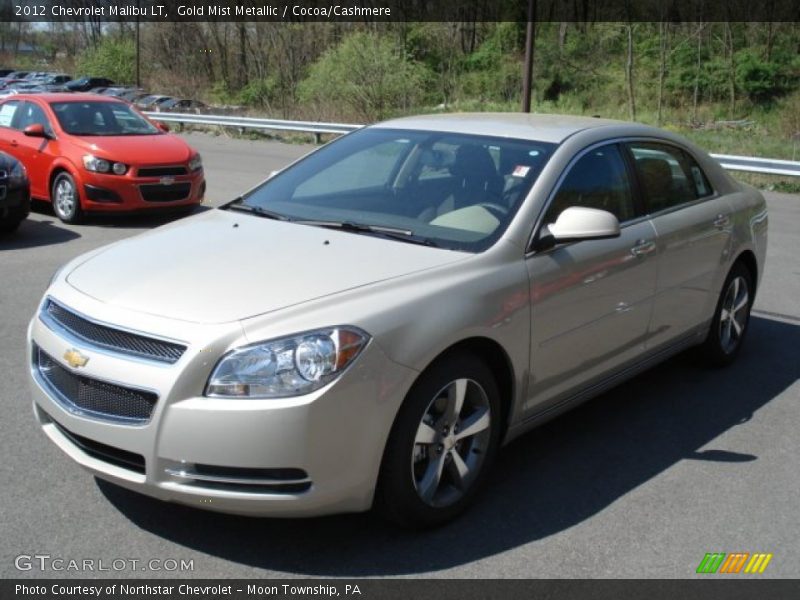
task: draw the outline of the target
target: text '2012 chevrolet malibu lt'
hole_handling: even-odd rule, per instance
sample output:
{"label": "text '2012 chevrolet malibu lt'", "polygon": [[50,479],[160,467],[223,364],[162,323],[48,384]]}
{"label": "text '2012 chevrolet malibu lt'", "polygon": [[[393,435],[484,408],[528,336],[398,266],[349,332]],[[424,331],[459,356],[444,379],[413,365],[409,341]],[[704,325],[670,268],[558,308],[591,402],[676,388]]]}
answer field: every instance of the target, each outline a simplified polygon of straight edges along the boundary
{"label": "text '2012 chevrolet malibu lt'", "polygon": [[699,345],[702,357],[716,366],[731,363],[741,348],[766,251],[767,213],[761,194],[732,180],[710,156],[676,135],[641,125],[587,118],[520,115],[468,114],[399,119],[361,129],[311,153],[227,205],[88,253],[68,263],[54,277],[30,325],[28,347],[35,413],[49,439],[98,477],[157,498],[225,512],[269,516],[298,516],[367,510],[374,505],[399,523],[423,527],[445,522],[466,508],[483,485],[499,446],[553,416],[684,349]]}

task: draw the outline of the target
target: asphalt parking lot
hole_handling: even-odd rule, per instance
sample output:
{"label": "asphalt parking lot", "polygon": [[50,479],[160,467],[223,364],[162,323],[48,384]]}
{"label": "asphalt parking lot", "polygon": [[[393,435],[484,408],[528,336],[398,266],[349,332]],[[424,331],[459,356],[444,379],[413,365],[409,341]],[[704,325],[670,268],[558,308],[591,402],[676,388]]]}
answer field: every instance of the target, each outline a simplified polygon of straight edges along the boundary
{"label": "asphalt parking lot", "polygon": [[[164,218],[102,219],[80,226],[65,226],[48,212],[34,213],[14,237],[0,239],[0,405],[2,409],[0,479],[0,577],[80,577],[84,572],[19,572],[14,566],[17,555],[45,554],[66,559],[193,560],[194,570],[180,573],[124,570],[101,573],[103,577],[161,576],[214,577],[375,576],[487,578],[526,577],[691,577],[706,552],[767,552],[775,555],[762,577],[797,577],[800,573],[800,432],[800,197],[769,193],[770,239],[766,273],[756,301],[749,337],[736,366],[709,372],[681,355],[511,444],[502,452],[487,493],[462,520],[427,534],[397,531],[369,514],[306,520],[253,519],[215,514],[156,501],[93,479],[49,442],[34,423],[28,398],[24,338],[26,326],[54,270],[73,256],[166,222]],[[210,205],[231,199],[311,147],[240,140],[195,134],[186,138],[204,154]]]}

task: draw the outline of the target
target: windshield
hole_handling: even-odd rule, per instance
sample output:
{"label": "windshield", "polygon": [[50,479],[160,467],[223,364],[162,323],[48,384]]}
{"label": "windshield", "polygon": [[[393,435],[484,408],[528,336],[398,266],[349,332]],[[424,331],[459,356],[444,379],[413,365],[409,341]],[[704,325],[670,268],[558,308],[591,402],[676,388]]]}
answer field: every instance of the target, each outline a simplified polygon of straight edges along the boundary
{"label": "windshield", "polygon": [[[231,206],[243,204],[289,220],[322,222],[398,229],[406,232],[410,238],[425,241],[438,247],[478,252],[490,247],[503,233],[555,148],[552,143],[450,133],[375,128],[360,130],[333,142],[270,179]],[[342,228],[353,232],[354,227]]]}
{"label": "windshield", "polygon": [[151,135],[160,134],[161,131],[133,110],[129,105],[119,102],[107,102],[78,101],[74,102],[59,102],[50,104],[63,130],[69,134],[87,136],[106,136]]}

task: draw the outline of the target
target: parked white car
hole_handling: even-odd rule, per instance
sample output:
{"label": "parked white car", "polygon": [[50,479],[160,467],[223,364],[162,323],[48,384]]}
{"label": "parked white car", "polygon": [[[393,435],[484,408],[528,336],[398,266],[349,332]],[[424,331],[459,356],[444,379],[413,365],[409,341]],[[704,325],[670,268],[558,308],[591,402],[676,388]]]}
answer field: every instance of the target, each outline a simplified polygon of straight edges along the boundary
{"label": "parked white car", "polygon": [[295,516],[366,510],[375,505],[400,523],[427,527],[455,517],[474,499],[501,444],[680,351],[695,347],[713,365],[729,365],[741,350],[767,247],[767,212],[762,194],[731,179],[713,159],[681,137],[646,126],[589,118],[508,114],[462,114],[399,119],[358,130],[313,152],[227,205],[85,254],[57,272],[29,326],[29,348],[35,413],[48,437],[72,458],[99,477],[158,498],[213,510],[254,515]]}

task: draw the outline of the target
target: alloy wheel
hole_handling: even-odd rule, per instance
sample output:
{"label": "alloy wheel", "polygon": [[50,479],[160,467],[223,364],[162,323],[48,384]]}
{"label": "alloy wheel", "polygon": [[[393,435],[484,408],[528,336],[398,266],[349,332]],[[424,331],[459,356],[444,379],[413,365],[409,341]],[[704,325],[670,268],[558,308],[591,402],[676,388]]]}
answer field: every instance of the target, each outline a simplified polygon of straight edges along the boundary
{"label": "alloy wheel", "polygon": [[417,494],[424,503],[433,507],[444,507],[452,505],[462,498],[474,482],[484,461],[491,437],[491,409],[487,393],[476,381],[469,379],[457,379],[448,384],[437,393],[427,407],[417,430],[411,461],[412,476]]}
{"label": "alloy wheel", "polygon": [[55,204],[56,210],[60,216],[67,219],[71,217],[75,211],[76,200],[75,186],[66,178],[61,178],[55,186]]}
{"label": "alloy wheel", "polygon": [[737,276],[731,280],[722,304],[719,322],[719,337],[721,347],[726,354],[730,354],[735,351],[741,341],[748,319],[749,294],[747,281],[741,276]]}

